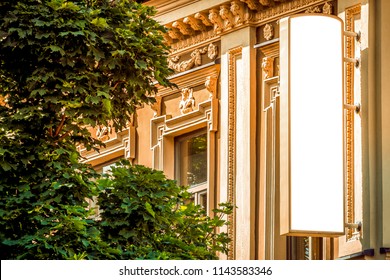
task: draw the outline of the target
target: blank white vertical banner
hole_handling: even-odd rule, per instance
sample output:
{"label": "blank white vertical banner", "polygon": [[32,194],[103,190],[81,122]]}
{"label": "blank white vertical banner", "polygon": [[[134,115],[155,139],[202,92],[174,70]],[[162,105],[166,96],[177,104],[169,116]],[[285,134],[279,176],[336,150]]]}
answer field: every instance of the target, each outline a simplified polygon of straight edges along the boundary
{"label": "blank white vertical banner", "polygon": [[288,145],[288,148],[280,148],[288,153],[281,162],[285,171],[282,176],[287,174],[288,179],[284,178],[281,186],[289,206],[282,208],[290,212],[282,214],[288,225],[283,227],[286,235],[332,236],[344,234],[344,165],[343,120],[343,21],[335,16],[323,15],[298,15],[283,19],[280,23],[281,73],[281,101],[282,107],[281,122],[285,124],[284,128],[288,130],[281,133],[281,145]]}

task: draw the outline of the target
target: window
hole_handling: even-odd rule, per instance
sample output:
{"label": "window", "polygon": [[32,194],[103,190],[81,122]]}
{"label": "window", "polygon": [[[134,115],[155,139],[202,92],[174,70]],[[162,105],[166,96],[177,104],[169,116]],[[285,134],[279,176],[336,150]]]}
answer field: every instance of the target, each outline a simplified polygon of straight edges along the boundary
{"label": "window", "polygon": [[317,237],[303,237],[289,236],[287,239],[287,248],[288,246],[287,253],[288,251],[287,259],[294,260],[319,260],[323,259],[323,238]]}
{"label": "window", "polygon": [[207,185],[208,179],[207,140],[207,131],[204,129],[175,138],[175,160],[176,158],[175,172],[176,178],[180,185],[184,185],[189,186],[189,191],[194,194],[193,199],[194,203],[202,205],[207,210]]}

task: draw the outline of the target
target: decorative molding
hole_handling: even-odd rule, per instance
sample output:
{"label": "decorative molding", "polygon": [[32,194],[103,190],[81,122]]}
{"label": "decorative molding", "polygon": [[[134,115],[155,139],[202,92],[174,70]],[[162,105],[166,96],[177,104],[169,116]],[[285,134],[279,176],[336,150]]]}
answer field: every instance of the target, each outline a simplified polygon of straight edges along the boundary
{"label": "decorative molding", "polygon": [[281,2],[273,6],[263,9],[256,13],[255,24],[261,24],[265,21],[269,21],[280,17],[283,15],[294,13],[308,8],[316,4],[319,4],[325,2],[322,0],[287,0],[289,1]]}
{"label": "decorative molding", "polygon": [[[104,126],[101,126],[101,132],[99,132],[103,137],[99,140],[104,141],[106,147],[100,149],[100,151],[98,152],[94,150],[87,150],[83,147],[79,147],[79,151],[83,159],[82,162],[91,164],[92,166],[96,166],[116,158],[122,157],[126,157],[126,149],[130,149],[128,154],[131,159],[131,155],[135,155],[135,146],[134,147],[134,151],[131,151],[131,145],[133,145],[129,142],[129,137],[134,137],[129,134],[130,125],[124,130],[119,132],[115,132],[114,129],[111,129],[111,133],[109,139],[107,136],[107,132],[102,132],[103,130],[108,132],[108,129],[104,129]],[[96,136],[99,133],[95,132]],[[91,127],[92,132],[94,131]],[[134,145],[136,144],[133,140]]]}
{"label": "decorative molding", "polygon": [[[204,84],[207,77],[210,76],[218,78],[220,70],[220,64],[211,63],[210,65],[206,65],[202,66],[201,71],[194,71],[190,73],[180,73],[176,75],[178,76],[173,76],[170,80],[180,88],[188,87],[190,88],[194,88]],[[164,87],[157,84],[158,89],[158,93],[155,97],[156,99],[174,94],[179,94],[179,88],[174,88]]]}
{"label": "decorative molding", "polygon": [[274,38],[274,29],[272,25],[270,24],[266,24],[263,29],[263,36],[266,40],[270,40]]}
{"label": "decorative molding", "polygon": [[278,177],[279,167],[277,161],[277,156],[279,149],[277,145],[279,136],[276,127],[279,121],[278,102],[277,96],[279,95],[279,74],[275,72],[274,65],[277,61],[280,53],[279,46],[279,41],[259,48],[262,53],[261,67],[262,83],[262,92],[260,110],[261,117],[260,152],[260,171],[259,192],[262,197],[260,212],[264,213],[259,220],[260,228],[260,233],[263,237],[263,244],[259,253],[266,259],[275,259],[277,254],[279,241],[278,231],[274,228],[281,222],[276,209],[280,206],[276,203],[279,199],[277,190],[280,186]]}
{"label": "decorative molding", "polygon": [[[236,204],[235,198],[236,186],[235,176],[236,170],[236,109],[236,61],[238,56],[242,55],[242,47],[238,47],[229,51],[229,58],[228,67],[229,71],[228,80],[229,84],[228,97],[228,201],[234,205]],[[234,210],[228,217],[229,224],[227,229],[228,235],[231,239],[228,247],[229,247],[228,259],[233,260],[235,257],[235,229],[236,231],[235,216],[236,214]]]}
{"label": "decorative molding", "polygon": [[187,88],[183,88],[181,92],[182,97],[179,104],[179,107],[181,114],[186,114],[193,111],[195,106],[195,100],[193,96],[193,89]]}
{"label": "decorative molding", "polygon": [[210,131],[217,131],[218,127],[218,114],[219,110],[218,108],[219,102],[217,96],[217,87],[218,77],[214,76],[208,76],[206,79],[205,86],[207,90],[208,90],[210,94],[209,99],[211,100],[212,112],[210,125]]}
{"label": "decorative molding", "polygon": [[[346,139],[346,217],[347,223],[355,223],[355,194],[354,189],[355,185],[354,178],[355,174],[354,169],[354,160],[355,162],[354,153],[354,111],[350,110],[345,110],[346,124],[345,123]],[[353,63],[346,63],[346,80],[345,103],[348,104],[354,104],[354,73],[355,69]],[[345,10],[345,25],[346,31],[355,31],[354,24],[354,17],[361,13],[361,5],[357,5]],[[355,57],[355,38],[348,36],[346,38],[345,53],[346,57]],[[359,233],[354,231],[354,229],[348,228],[346,234],[348,240],[355,240],[360,238]]]}

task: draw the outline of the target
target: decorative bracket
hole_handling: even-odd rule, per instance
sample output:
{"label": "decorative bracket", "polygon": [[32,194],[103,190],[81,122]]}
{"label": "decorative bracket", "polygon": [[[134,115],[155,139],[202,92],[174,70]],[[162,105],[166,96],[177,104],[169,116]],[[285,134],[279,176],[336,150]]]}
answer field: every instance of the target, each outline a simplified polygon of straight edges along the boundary
{"label": "decorative bracket", "polygon": [[362,228],[362,224],[359,220],[359,222],[353,223],[345,223],[345,226],[346,228],[355,229],[359,232],[360,232]]}
{"label": "decorative bracket", "polygon": [[355,37],[356,41],[360,42],[361,36],[361,32],[359,31],[360,32],[344,31],[344,36],[353,37]]}
{"label": "decorative bracket", "polygon": [[360,103],[355,103],[354,105],[350,104],[344,104],[344,109],[355,111],[355,113],[359,113],[361,108],[361,107]]}
{"label": "decorative bracket", "polygon": [[356,68],[358,68],[360,64],[360,59],[358,58],[352,58],[344,57],[344,62],[351,63],[353,63],[354,64]]}

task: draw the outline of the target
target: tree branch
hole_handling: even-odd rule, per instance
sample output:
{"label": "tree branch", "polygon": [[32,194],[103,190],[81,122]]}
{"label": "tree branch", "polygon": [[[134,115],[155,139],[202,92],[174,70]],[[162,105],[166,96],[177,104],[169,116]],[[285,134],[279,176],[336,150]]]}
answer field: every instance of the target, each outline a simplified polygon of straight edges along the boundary
{"label": "tree branch", "polygon": [[58,143],[59,142],[69,135],[71,131],[69,131],[67,132],[60,137],[56,142]]}
{"label": "tree branch", "polygon": [[61,121],[55,132],[54,138],[55,137],[57,137],[62,129],[64,125],[65,119],[66,119],[65,114],[63,114],[61,120]]}

